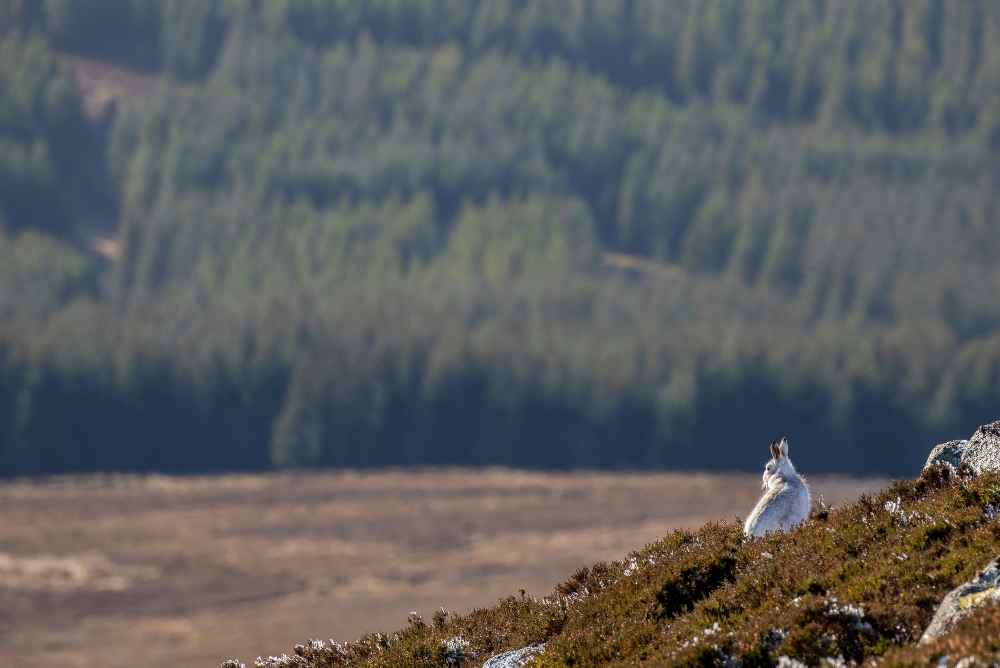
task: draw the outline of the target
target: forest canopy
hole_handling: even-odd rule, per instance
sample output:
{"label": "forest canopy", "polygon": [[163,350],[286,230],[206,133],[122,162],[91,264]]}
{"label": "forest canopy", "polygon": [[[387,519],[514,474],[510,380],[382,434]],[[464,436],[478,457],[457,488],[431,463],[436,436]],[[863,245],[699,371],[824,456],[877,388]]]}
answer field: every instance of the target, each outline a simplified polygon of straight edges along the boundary
{"label": "forest canopy", "polygon": [[[928,446],[993,419],[1000,392],[1000,68],[1000,5],[985,1],[649,0],[51,0],[0,0],[0,474],[88,470],[202,470],[452,463],[552,467],[758,467],[768,440],[787,434],[804,469],[897,474],[915,472]],[[92,59],[158,76],[161,84],[143,103],[121,107],[101,125],[83,118],[80,95],[57,54]],[[98,214],[112,220],[121,253],[109,268],[89,259],[78,230]]]}

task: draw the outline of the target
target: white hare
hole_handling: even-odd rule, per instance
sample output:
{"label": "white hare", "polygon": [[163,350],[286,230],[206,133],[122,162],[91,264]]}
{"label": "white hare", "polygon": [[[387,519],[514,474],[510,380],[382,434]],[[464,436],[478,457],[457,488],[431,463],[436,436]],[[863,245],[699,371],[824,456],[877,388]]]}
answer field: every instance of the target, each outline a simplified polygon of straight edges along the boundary
{"label": "white hare", "polygon": [[804,522],[808,517],[811,505],[810,491],[806,482],[797,472],[788,457],[788,446],[786,438],[782,438],[780,445],[776,442],[772,442],[770,448],[772,459],[766,464],[762,486],[764,493],[744,523],[744,535],[755,537],[761,537],[770,532],[780,532],[789,530]]}

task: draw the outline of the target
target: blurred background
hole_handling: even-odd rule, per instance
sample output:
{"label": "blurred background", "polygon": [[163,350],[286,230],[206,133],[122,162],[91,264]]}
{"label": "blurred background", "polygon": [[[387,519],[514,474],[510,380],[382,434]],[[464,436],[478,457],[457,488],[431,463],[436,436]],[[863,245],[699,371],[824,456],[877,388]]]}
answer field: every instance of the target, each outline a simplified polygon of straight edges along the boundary
{"label": "blurred background", "polygon": [[[795,463],[809,474],[915,476],[931,447],[1000,417],[1000,3],[984,0],[0,0],[0,477],[35,476],[2,492],[62,519],[87,505],[70,489],[146,489],[150,482],[115,474],[204,474],[427,466],[505,466],[513,480],[542,471],[743,471],[749,498],[717,512],[746,514],[770,440],[788,435]],[[6,533],[0,551],[57,555],[85,549],[52,541]],[[162,564],[113,582],[151,582],[174,571]],[[705,517],[668,508],[674,527]],[[38,475],[99,474],[61,481],[45,488]],[[273,485],[284,473],[234,483]],[[46,568],[98,568],[85,560]],[[35,568],[14,560],[0,574]]]}
{"label": "blurred background", "polygon": [[0,474],[109,470],[181,472],[323,466],[498,464],[537,468],[759,468],[759,443],[787,434],[802,469],[912,475],[934,443],[994,419],[1000,383],[1000,227],[1000,7],[991,1],[441,0],[3,0],[0,4]]}

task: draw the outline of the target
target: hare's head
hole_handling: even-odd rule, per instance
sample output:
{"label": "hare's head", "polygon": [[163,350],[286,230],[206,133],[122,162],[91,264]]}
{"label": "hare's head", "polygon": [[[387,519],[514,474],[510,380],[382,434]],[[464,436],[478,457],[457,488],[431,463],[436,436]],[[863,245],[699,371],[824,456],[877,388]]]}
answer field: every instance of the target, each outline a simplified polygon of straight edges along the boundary
{"label": "hare's head", "polygon": [[788,445],[787,440],[784,436],[779,444],[777,441],[772,441],[770,448],[772,459],[767,462],[763,476],[762,488],[767,488],[785,469],[790,468],[790,461],[788,457]]}

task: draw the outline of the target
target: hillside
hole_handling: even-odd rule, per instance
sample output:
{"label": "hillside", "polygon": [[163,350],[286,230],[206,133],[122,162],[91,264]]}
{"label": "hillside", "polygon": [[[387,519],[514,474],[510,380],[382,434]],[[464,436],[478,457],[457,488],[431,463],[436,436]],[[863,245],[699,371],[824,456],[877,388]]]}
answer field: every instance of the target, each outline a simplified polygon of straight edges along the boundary
{"label": "hillside", "polygon": [[[758,473],[620,472],[550,472],[467,468],[300,471],[198,476],[86,474],[0,481],[0,655],[3,665],[37,668],[134,668],[140,655],[143,668],[206,668],[234,656],[253,657],[283,653],[307,636],[354,640],[371,631],[390,631],[405,625],[409,611],[435,612],[440,606],[464,612],[492,604],[520,587],[540,597],[583,565],[616,558],[678,528],[696,528],[711,520],[745,514],[760,493]],[[814,491],[839,504],[887,486],[885,479],[810,476]]]}
{"label": "hillside", "polygon": [[994,665],[1000,645],[1000,608],[991,601],[996,589],[988,590],[967,606],[975,610],[952,630],[926,643],[917,644],[939,603],[951,589],[973,578],[995,556],[1000,545],[1000,520],[996,519],[1000,477],[995,471],[976,475],[965,462],[957,469],[940,463],[929,467],[916,479],[897,482],[883,492],[833,510],[818,502],[809,520],[797,530],[756,540],[744,540],[740,523],[710,523],[695,531],[677,531],[618,561],[598,563],[577,572],[545,599],[512,595],[495,606],[461,616],[440,611],[429,621],[413,615],[407,628],[393,634],[372,634],[345,645],[313,641],[296,647],[294,655],[257,660],[255,666],[271,668],[325,668],[331,666],[481,666],[491,655],[544,644],[544,649],[521,657],[536,667],[616,665],[762,667],[806,665],[933,666],[946,654],[945,665]]}
{"label": "hillside", "polygon": [[[717,0],[663,4],[660,0],[377,0],[360,4],[335,0],[55,0],[44,3],[0,2],[0,474],[98,470],[185,471],[426,464],[505,465],[537,468],[756,468],[757,460],[731,434],[766,443],[775,432],[819,434],[830,447],[802,453],[805,470],[913,475],[930,444],[985,421],[1000,395],[998,164],[1000,132],[1000,12],[994,2]],[[95,100],[85,63],[98,63],[145,91],[135,103]]]}

